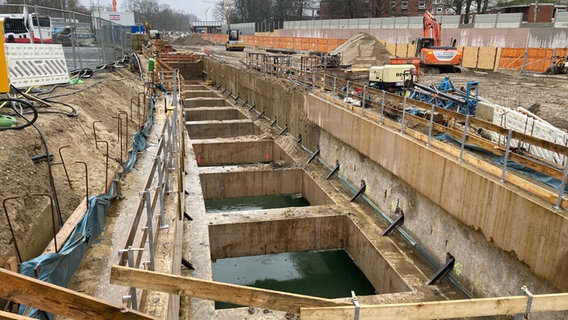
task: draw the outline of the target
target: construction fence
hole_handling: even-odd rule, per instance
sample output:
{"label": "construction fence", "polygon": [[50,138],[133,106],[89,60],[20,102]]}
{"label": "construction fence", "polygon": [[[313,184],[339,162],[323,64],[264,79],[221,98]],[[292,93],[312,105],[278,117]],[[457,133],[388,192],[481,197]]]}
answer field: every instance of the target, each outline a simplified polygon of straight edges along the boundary
{"label": "construction fence", "polygon": [[[531,72],[540,73],[544,72],[553,64],[557,57],[568,55],[568,48],[509,48],[466,46],[458,48],[463,52],[462,66],[471,69],[485,70],[508,69],[524,72]],[[247,47],[252,47],[302,51],[315,51],[328,53],[348,40],[346,39],[266,36],[245,36],[241,37]],[[415,56],[416,44],[394,43],[381,42],[393,56],[405,58]],[[227,34],[203,34],[202,38],[217,44],[224,44],[227,40]]]}

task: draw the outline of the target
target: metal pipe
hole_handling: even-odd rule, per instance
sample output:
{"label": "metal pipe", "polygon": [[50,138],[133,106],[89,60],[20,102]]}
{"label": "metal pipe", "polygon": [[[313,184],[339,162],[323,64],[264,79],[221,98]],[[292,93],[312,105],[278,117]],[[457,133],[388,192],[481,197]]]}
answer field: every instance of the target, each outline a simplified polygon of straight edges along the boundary
{"label": "metal pipe", "polygon": [[400,210],[400,216],[389,225],[382,234],[382,236],[386,236],[392,232],[392,231],[401,226],[404,222],[404,214],[403,210]]}
{"label": "metal pipe", "polygon": [[380,124],[383,125],[384,114],[385,100],[385,92],[383,89],[382,94],[381,108],[380,117]]}
{"label": "metal pipe", "polygon": [[288,131],[288,125],[286,124],[285,126],[278,135],[282,135],[283,134],[287,131]]}
{"label": "metal pipe", "polygon": [[125,131],[125,138],[127,138],[122,140],[125,142],[126,151],[127,150],[129,149],[129,142],[128,144],[129,138],[129,132],[128,130],[129,118],[128,114],[124,111],[120,111],[118,114],[119,119],[121,115],[124,115],[126,119],[125,126],[126,130]]}
{"label": "metal pipe", "polygon": [[256,105],[257,104],[253,104],[249,109],[249,111],[253,111],[251,110],[255,109]]}
{"label": "metal pipe", "polygon": [[95,144],[98,151],[97,141],[97,137],[95,124],[99,122],[103,122],[100,120],[95,120],[92,124],[93,131]]}
{"label": "metal pipe", "polygon": [[503,169],[501,178],[501,182],[505,182],[507,168],[511,142],[512,138],[512,129],[509,129],[507,141],[506,146],[505,159],[504,157]]}
{"label": "metal pipe", "polygon": [[152,224],[153,217],[151,201],[151,195],[150,190],[146,190],[145,192],[144,190],[146,203],[147,219],[148,237],[150,256],[149,269],[154,272],[154,251],[153,228],[153,222]]}
{"label": "metal pipe", "polygon": [[360,188],[357,192],[350,200],[350,202],[353,202],[358,199],[357,198],[365,192],[366,188],[366,184],[364,180],[361,180],[361,184]]}
{"label": "metal pipe", "polygon": [[427,146],[430,147],[431,145],[432,132],[433,128],[433,124],[434,112],[435,106],[433,103],[432,105],[430,119],[430,123],[428,133],[428,139]]}
{"label": "metal pipe", "polygon": [[469,124],[470,115],[466,115],[466,121],[464,127],[463,139],[462,140],[461,145],[459,159],[457,160],[462,161],[463,159],[463,155],[465,147],[467,136],[467,132]]}
{"label": "metal pipe", "polygon": [[58,150],[59,155],[61,160],[62,166],[63,164],[64,171],[66,175],[67,180],[70,187],[72,190],[72,185],[70,179],[65,163],[64,158],[63,158],[61,150],[65,148],[67,148],[71,146],[69,145],[65,145],[67,146],[60,147]]}
{"label": "metal pipe", "polygon": [[336,160],[336,165],[334,169],[330,172],[326,178],[327,181],[329,179],[338,172],[340,168],[340,164],[338,160]]}
{"label": "metal pipe", "polygon": [[265,111],[266,110],[262,110],[258,116],[257,116],[256,120],[258,120],[264,115]]}
{"label": "metal pipe", "polygon": [[349,80],[347,80],[346,87],[345,105],[345,109],[349,108],[348,107],[349,95]]}
{"label": "metal pipe", "polygon": [[311,163],[320,153],[320,151],[319,146],[318,148],[313,154],[307,162],[307,163]]}
{"label": "metal pipe", "polygon": [[271,127],[275,125],[277,122],[277,117],[275,116],[273,121],[272,121],[270,125]]}
{"label": "metal pipe", "polygon": [[6,218],[8,225],[12,238],[18,259],[18,260],[21,264],[23,262],[21,256],[17,243],[17,241],[11,221],[7,211],[6,202],[9,200],[19,199],[22,197],[16,196],[18,197],[13,197],[5,198],[3,201],[3,206]]}
{"label": "metal pipe", "polygon": [[444,265],[430,278],[427,284],[430,285],[434,284],[445,277],[447,275],[453,270],[455,262],[455,258],[452,254],[448,252],[446,255],[446,261]]}
{"label": "metal pipe", "polygon": [[[158,193],[159,197],[160,211],[160,228],[162,228],[165,224],[165,217],[164,196],[164,191],[165,193],[163,179],[164,170],[167,171],[167,169],[166,168],[162,168],[162,164],[168,163],[166,162],[162,162],[162,160],[160,157],[156,157],[158,173],[158,187],[159,191]],[[165,153],[164,151],[164,155],[165,157]]]}
{"label": "metal pipe", "polygon": [[403,101],[403,110],[401,122],[401,127],[400,131],[401,135],[403,133],[404,125],[406,110],[406,96],[405,94]]}

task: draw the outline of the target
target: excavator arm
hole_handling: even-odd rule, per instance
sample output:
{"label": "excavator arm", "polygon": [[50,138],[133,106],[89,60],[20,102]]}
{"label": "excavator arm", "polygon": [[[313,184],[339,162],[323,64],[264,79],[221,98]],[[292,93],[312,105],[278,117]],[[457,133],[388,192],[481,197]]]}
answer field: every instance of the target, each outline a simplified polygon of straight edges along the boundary
{"label": "excavator arm", "polygon": [[442,46],[441,31],[441,24],[429,11],[425,11],[423,19],[423,24],[424,38],[433,38],[434,40],[433,46]]}

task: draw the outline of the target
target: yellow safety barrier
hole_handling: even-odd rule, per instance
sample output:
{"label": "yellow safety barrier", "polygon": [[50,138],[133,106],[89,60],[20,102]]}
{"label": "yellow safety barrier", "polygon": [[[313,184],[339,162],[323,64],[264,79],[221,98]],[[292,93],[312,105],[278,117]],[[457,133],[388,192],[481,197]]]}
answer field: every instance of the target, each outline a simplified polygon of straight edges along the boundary
{"label": "yellow safety barrier", "polygon": [[6,93],[10,91],[10,87],[8,77],[8,69],[7,62],[4,45],[4,34],[3,29],[4,19],[0,17],[0,93]]}

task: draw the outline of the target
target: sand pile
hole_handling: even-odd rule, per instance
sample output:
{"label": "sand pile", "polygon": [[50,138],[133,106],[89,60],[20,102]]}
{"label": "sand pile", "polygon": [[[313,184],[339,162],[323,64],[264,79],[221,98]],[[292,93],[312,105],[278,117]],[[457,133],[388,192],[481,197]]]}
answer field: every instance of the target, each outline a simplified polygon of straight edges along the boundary
{"label": "sand pile", "polygon": [[192,33],[191,35],[184,37],[180,37],[171,42],[172,45],[180,45],[195,46],[208,45],[212,45],[213,43],[204,39],[203,39],[201,35],[196,33]]}
{"label": "sand pile", "polygon": [[333,51],[332,54],[340,54],[341,58],[341,65],[351,65],[352,67],[363,68],[367,68],[374,66],[389,64],[391,55],[388,51],[385,46],[380,43],[376,38],[366,33],[358,33],[352,37]]}

